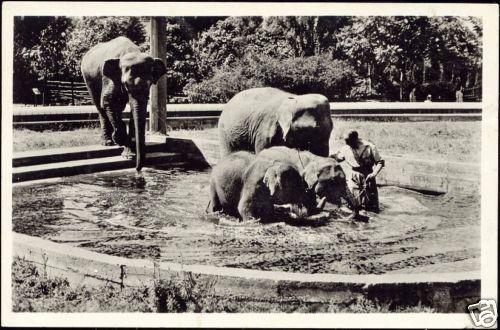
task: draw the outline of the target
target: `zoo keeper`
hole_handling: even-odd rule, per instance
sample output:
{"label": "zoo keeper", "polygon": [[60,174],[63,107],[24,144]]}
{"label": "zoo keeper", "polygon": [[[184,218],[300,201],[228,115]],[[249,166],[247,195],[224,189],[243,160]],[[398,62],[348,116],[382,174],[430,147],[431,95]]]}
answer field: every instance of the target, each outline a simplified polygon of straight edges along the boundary
{"label": "zoo keeper", "polygon": [[343,136],[346,145],[341,148],[336,157],[339,162],[345,161],[351,171],[346,171],[346,175],[347,187],[354,196],[358,205],[362,208],[368,211],[379,212],[379,204],[378,193],[375,179],[385,165],[385,161],[381,157],[377,149],[373,143],[359,138],[356,130],[349,130]]}

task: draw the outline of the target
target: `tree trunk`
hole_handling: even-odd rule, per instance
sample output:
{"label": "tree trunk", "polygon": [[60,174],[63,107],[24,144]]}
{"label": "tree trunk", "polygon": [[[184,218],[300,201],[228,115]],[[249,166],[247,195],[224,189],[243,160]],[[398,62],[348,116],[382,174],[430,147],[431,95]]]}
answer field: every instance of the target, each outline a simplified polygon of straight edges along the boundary
{"label": "tree trunk", "polygon": [[371,68],[372,64],[370,63],[367,64],[367,69],[368,73],[367,75],[368,77],[367,82],[368,88],[368,92],[371,93],[372,91],[372,75]]}
{"label": "tree trunk", "polygon": [[402,69],[400,69],[400,101],[404,100],[403,99],[403,86],[404,70]]}

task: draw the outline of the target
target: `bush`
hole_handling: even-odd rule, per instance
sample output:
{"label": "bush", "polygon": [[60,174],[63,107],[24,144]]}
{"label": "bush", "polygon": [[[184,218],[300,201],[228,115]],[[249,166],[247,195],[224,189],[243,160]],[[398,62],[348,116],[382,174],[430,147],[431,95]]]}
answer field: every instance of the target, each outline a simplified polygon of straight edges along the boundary
{"label": "bush", "polygon": [[353,68],[344,61],[332,59],[329,55],[324,55],[305,57],[297,57],[281,60],[267,56],[253,53],[246,56],[232,66],[217,70],[212,78],[198,83],[192,81],[183,89],[191,102],[210,103],[224,103],[237,93],[248,88],[267,86],[279,88],[296,94],[317,93],[325,95],[330,100],[344,100],[349,94],[356,81]]}
{"label": "bush", "polygon": [[241,68],[237,69],[229,70],[218,69],[211,79],[203,81],[199,83],[192,81],[185,86],[184,91],[188,98],[190,103],[226,103],[236,94],[241,91],[251,88],[264,86],[261,80],[246,76]]}

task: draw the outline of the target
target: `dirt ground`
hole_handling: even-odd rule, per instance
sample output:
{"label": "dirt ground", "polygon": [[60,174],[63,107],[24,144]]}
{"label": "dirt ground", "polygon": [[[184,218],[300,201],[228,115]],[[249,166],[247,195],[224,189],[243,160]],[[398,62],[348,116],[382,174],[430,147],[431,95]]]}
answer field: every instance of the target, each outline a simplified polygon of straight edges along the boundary
{"label": "dirt ground", "polygon": [[137,177],[133,170],[84,175],[64,179],[60,182],[18,187],[13,189],[13,229],[17,232],[41,237],[54,241],[104,253],[132,258],[156,259],[191,264],[202,264],[255,269],[316,273],[359,274],[446,272],[480,270],[480,195],[477,190],[454,195],[430,196],[394,187],[380,188],[381,214],[371,214],[368,223],[350,221],[345,211],[330,207],[330,220],[318,227],[294,226],[278,220],[269,224],[254,222],[240,223],[235,219],[215,214],[207,214],[209,171],[200,171],[182,168],[171,169],[145,169],[142,177]]}

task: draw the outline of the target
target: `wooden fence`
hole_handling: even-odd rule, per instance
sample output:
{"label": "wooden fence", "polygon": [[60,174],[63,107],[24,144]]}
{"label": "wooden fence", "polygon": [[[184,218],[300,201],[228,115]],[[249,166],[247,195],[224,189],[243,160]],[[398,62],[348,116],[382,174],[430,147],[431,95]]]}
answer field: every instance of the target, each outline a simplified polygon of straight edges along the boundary
{"label": "wooden fence", "polygon": [[50,80],[45,83],[44,89],[43,102],[46,105],[85,105],[92,104],[92,100],[86,86],[84,82],[62,81],[50,81]]}
{"label": "wooden fence", "polygon": [[481,102],[482,100],[482,86],[480,85],[478,86],[469,88],[465,88],[463,92],[463,100],[466,102]]}

